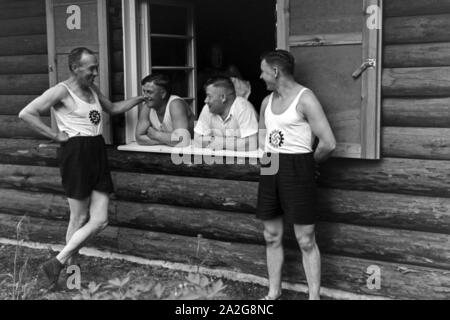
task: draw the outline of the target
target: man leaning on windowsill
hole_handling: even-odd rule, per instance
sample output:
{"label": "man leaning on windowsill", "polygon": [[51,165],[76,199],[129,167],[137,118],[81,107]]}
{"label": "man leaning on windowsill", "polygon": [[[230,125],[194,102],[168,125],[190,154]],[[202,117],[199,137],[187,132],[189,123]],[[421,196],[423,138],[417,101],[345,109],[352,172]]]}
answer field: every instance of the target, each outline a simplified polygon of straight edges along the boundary
{"label": "man leaning on windowsill", "polygon": [[205,86],[206,96],[205,105],[194,130],[195,135],[194,142],[194,147],[207,148],[214,150],[253,151],[257,150],[258,146],[257,140],[258,134],[258,122],[256,112],[252,104],[247,100],[241,97],[237,97],[235,89],[231,79],[224,77],[218,77],[208,80]]}

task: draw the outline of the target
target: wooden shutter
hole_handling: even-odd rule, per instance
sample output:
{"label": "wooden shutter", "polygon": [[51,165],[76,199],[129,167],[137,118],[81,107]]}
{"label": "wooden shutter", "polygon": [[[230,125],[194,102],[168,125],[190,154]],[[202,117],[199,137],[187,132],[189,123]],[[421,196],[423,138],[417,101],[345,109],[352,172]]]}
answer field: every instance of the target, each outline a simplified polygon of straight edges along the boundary
{"label": "wooden shutter", "polygon": [[[313,90],[323,105],[338,143],[334,156],[347,158],[380,159],[380,112],[381,96],[380,92],[381,70],[381,24],[382,0],[277,0],[277,22],[278,47],[289,51],[296,57],[296,80]],[[366,61],[368,67],[357,78],[355,73]]]}
{"label": "wooden shutter", "polygon": [[[68,55],[73,48],[80,47],[86,47],[96,53],[99,60],[99,76],[96,81],[102,92],[108,97],[110,96],[109,63],[108,32],[107,15],[107,0],[46,0],[49,65],[50,85],[52,86],[67,79],[70,75],[68,64]],[[104,130],[103,134],[107,143],[111,143],[111,128],[109,115],[104,113]]]}

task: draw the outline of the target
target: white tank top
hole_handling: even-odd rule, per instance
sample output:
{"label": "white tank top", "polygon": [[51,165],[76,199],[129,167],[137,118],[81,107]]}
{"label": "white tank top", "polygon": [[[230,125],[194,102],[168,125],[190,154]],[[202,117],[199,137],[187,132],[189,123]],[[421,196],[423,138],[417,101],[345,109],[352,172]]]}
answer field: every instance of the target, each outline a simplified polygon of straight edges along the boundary
{"label": "white tank top", "polygon": [[151,123],[152,127],[159,131],[166,132],[172,132],[174,131],[173,124],[170,111],[170,106],[173,101],[179,99],[183,99],[178,96],[174,95],[171,95],[167,104],[162,124],[160,121],[158,117],[157,113],[155,109],[150,109],[149,119]]}
{"label": "white tank top", "polygon": [[72,98],[73,104],[65,105],[55,109],[54,115],[59,131],[68,133],[69,138],[77,136],[97,136],[102,134],[103,130],[103,120],[102,109],[97,94],[91,89],[93,95],[95,100],[94,104],[87,103],[80,98],[64,83],[59,83],[66,88]]}
{"label": "white tank top", "polygon": [[292,103],[286,110],[286,111],[279,115],[274,114],[272,110],[273,94],[270,97],[265,113],[266,136],[265,147],[265,152],[277,153],[298,154],[310,153],[314,151],[312,150],[313,140],[313,136],[310,125],[301,116],[297,111],[297,106],[303,93],[308,89],[304,88],[297,96]]}

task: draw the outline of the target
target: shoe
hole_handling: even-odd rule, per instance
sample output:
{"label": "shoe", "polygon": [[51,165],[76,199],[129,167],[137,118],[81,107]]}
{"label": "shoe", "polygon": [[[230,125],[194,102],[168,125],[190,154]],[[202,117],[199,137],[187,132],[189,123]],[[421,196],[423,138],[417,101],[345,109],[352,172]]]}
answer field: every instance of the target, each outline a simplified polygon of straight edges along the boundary
{"label": "shoe", "polygon": [[64,266],[60,261],[55,258],[52,258],[46,262],[42,265],[41,269],[43,273],[47,279],[49,288],[55,287],[57,285],[60,273]]}

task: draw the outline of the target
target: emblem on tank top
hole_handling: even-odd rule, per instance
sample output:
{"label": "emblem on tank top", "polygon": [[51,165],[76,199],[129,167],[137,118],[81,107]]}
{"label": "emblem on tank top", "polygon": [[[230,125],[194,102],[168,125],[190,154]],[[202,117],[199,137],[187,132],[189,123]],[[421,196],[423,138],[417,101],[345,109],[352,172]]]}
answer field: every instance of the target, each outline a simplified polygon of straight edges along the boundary
{"label": "emblem on tank top", "polygon": [[91,123],[95,125],[99,125],[99,124],[101,120],[101,116],[100,112],[96,110],[93,110],[89,112],[89,118]]}
{"label": "emblem on tank top", "polygon": [[279,130],[275,130],[271,132],[269,136],[269,142],[271,146],[275,148],[279,148],[283,146],[284,144],[284,134]]}

